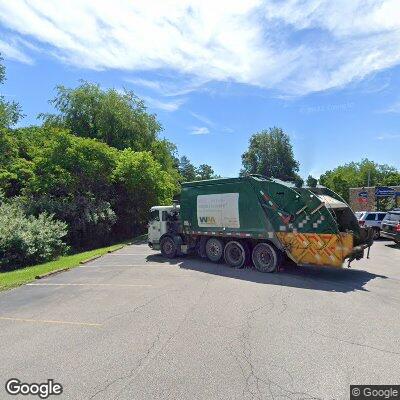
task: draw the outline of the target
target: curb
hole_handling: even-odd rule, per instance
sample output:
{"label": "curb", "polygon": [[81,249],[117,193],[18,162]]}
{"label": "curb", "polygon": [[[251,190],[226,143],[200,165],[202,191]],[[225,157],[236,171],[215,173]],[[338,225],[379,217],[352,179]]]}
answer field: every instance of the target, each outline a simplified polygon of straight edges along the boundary
{"label": "curb", "polygon": [[125,247],[126,245],[124,244],[122,245],[121,245],[116,248],[112,250],[109,250],[108,253],[112,253],[121,249]]}
{"label": "curb", "polygon": [[35,276],[35,279],[42,279],[47,277],[53,275],[64,272],[69,270],[71,268],[65,268],[61,269],[53,271],[43,274]]}
{"label": "curb", "polygon": [[[42,279],[49,276],[53,275],[70,270],[70,269],[74,267],[68,267],[70,268],[65,268],[53,271],[43,274],[35,276],[35,279]],[[143,235],[143,237],[136,238],[136,239],[129,243],[125,244],[123,244],[112,250],[110,250],[106,253],[112,253],[119,250],[123,248],[127,245],[129,245],[137,243],[145,239],[145,235]],[[97,255],[81,261],[78,263],[81,265],[97,259],[103,256],[104,254],[100,255]]]}
{"label": "curb", "polygon": [[94,256],[84,260],[80,261],[79,264],[85,264],[89,262],[99,258],[103,256],[101,255],[96,255],[98,256]]}
{"label": "curb", "polygon": [[147,242],[147,234],[143,234],[145,235],[141,235],[135,238],[126,244],[127,245],[140,244],[145,241]]}

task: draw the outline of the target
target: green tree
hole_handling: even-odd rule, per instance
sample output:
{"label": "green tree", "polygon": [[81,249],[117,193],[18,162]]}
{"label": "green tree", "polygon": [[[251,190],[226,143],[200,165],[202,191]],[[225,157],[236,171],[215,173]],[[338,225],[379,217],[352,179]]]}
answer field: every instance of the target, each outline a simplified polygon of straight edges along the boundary
{"label": "green tree", "polygon": [[156,139],[152,144],[150,150],[155,160],[162,166],[163,170],[168,172],[173,175],[176,181],[180,180],[179,179],[179,174],[178,170],[179,166],[179,160],[177,157],[177,150],[176,145],[165,139],[160,140]]}
{"label": "green tree", "polygon": [[32,169],[33,167],[29,158],[24,158],[20,153],[21,148],[16,131],[11,131],[7,129],[0,129],[0,189],[5,193],[6,197],[11,197],[20,195],[23,188],[33,173]]}
{"label": "green tree", "polygon": [[136,151],[150,150],[152,144],[162,128],[155,116],[147,112],[144,102],[131,91],[125,90],[121,92],[114,89],[104,90],[97,84],[82,81],[79,87],[73,89],[60,85],[56,89],[57,93],[55,98],[49,102],[58,110],[58,114],[39,114],[45,125],[64,127],[68,129],[77,136],[97,139],[106,143],[111,146],[119,149],[130,148]]}
{"label": "green tree", "polygon": [[294,183],[296,187],[301,188],[303,186],[304,182],[304,181],[300,176],[299,174],[295,173],[293,178],[289,180],[291,180]]}
{"label": "green tree", "polygon": [[[16,124],[23,116],[21,107],[18,103],[13,101],[9,102],[6,101],[4,95],[0,95],[0,128],[9,128]],[[4,65],[2,63],[2,58],[0,54],[0,85],[3,84],[6,78]]]}
{"label": "green tree", "polygon": [[251,136],[248,150],[242,156],[242,167],[241,175],[252,174],[260,174],[265,176],[284,180],[295,181],[300,185],[301,179],[297,174],[299,168],[299,164],[294,158],[293,149],[288,135],[280,128],[275,127],[262,131]]}
{"label": "green tree", "polygon": [[378,164],[365,158],[362,161],[349,163],[339,166],[332,170],[327,171],[321,175],[319,180],[321,184],[328,187],[342,196],[347,202],[349,199],[349,188],[354,187],[358,187],[375,186],[400,185],[400,172],[394,167],[383,164]]}
{"label": "green tree", "polygon": [[44,212],[53,215],[59,220],[66,222],[68,226],[67,243],[76,248],[87,248],[105,244],[113,239],[122,239],[144,232],[147,220],[148,209],[153,205],[171,203],[173,196],[178,190],[179,175],[172,157],[174,146],[167,141],[159,140],[154,141],[150,152],[135,152],[131,149],[118,150],[98,140],[78,137],[61,128],[45,126],[18,129],[0,136],[0,188],[4,188],[8,197],[18,195],[25,207],[27,214],[36,216]]}
{"label": "green tree", "polygon": [[32,165],[32,173],[24,183],[21,192],[25,201],[26,208],[29,214],[37,215],[43,212],[54,214],[57,219],[64,221],[68,224],[68,243],[76,248],[91,247],[105,243],[110,240],[112,228],[116,221],[116,216],[112,206],[113,199],[112,174],[116,164],[118,150],[96,140],[77,137],[64,130],[53,128],[30,128],[16,132],[16,138],[20,139],[20,151]]}
{"label": "green tree", "polygon": [[215,177],[214,171],[212,167],[210,165],[206,164],[201,164],[196,170],[197,177],[196,178],[196,179],[201,180],[211,179]]}
{"label": "green tree", "polygon": [[146,226],[148,221],[148,213],[151,207],[155,205],[166,205],[172,203],[173,196],[177,190],[177,183],[173,176],[167,172],[163,170],[162,166],[156,161],[150,152],[134,152],[130,149],[126,149],[119,154],[116,167],[113,173],[113,179],[115,187],[116,205],[115,209],[118,216],[118,224],[122,234],[126,236],[131,236],[138,233],[142,233]]}
{"label": "green tree", "polygon": [[179,161],[179,172],[183,181],[184,182],[188,182],[196,180],[196,169],[195,167],[186,156],[182,156]]}
{"label": "green tree", "polygon": [[313,187],[313,188],[317,186],[318,182],[318,180],[312,176],[310,174],[307,178],[306,185],[309,187]]}

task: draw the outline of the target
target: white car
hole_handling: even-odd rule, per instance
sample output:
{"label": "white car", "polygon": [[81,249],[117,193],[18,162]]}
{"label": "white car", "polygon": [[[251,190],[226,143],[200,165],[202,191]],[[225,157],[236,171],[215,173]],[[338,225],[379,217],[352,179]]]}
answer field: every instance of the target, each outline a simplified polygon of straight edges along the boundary
{"label": "white car", "polygon": [[380,237],[381,225],[382,221],[384,218],[386,214],[386,212],[376,212],[365,211],[361,212],[356,212],[355,214],[358,220],[360,226],[367,227],[371,227],[374,231],[374,238],[375,240],[379,238]]}

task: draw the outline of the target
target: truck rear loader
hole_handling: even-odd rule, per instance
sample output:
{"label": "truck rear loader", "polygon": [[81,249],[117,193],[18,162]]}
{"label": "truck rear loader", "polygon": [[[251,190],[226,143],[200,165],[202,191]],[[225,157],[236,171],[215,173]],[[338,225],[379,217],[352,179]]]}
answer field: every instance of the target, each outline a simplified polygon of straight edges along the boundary
{"label": "truck rear loader", "polygon": [[245,177],[208,180],[183,183],[179,205],[165,206],[155,206],[151,208],[148,235],[148,243],[151,248],[161,251],[163,256],[171,258],[181,255],[195,253],[216,263],[224,260],[229,266],[238,268],[252,264],[259,272],[272,272],[278,270],[284,258],[288,257],[298,265],[308,265],[342,267],[345,260],[361,259],[364,255],[364,251],[372,245],[372,230],[360,227],[352,210],[340,196],[326,187],[306,188],[298,188],[289,183],[256,175],[250,175]]}

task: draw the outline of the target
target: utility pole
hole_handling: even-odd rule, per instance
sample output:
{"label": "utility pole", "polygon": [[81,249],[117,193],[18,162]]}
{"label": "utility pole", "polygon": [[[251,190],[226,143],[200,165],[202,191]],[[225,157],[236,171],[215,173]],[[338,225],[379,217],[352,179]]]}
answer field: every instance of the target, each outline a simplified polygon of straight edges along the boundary
{"label": "utility pole", "polygon": [[368,171],[368,178],[367,187],[370,187],[370,171]]}

